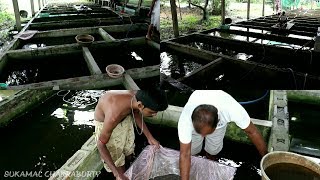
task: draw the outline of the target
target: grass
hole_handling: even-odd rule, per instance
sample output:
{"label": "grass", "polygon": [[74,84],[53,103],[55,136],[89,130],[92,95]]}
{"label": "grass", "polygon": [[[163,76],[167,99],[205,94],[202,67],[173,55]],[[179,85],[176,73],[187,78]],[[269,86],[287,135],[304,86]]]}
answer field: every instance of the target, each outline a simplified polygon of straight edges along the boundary
{"label": "grass", "polygon": [[[202,17],[199,13],[193,10],[187,10],[187,8],[185,8],[182,13],[182,20],[180,19],[180,15],[178,11],[178,20],[179,34],[182,35],[197,31],[201,31],[214,28],[219,26],[221,21],[221,17],[219,16],[209,16],[209,19],[206,21],[201,21]],[[160,24],[160,28],[161,40],[170,39],[168,38],[173,38],[173,29],[171,17],[170,9],[166,7],[162,7],[161,11]]]}

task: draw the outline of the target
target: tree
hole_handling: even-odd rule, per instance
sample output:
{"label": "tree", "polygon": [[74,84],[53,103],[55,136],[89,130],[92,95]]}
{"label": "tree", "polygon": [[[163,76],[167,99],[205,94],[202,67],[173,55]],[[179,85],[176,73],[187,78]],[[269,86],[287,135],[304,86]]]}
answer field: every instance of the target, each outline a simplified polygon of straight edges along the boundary
{"label": "tree", "polygon": [[[191,2],[190,3],[190,4],[199,8],[203,11],[203,14],[202,21],[208,20],[208,15],[207,11],[208,1],[210,0],[205,0],[205,3],[203,8],[201,5],[198,5]],[[201,4],[201,3],[202,2],[198,3]]]}

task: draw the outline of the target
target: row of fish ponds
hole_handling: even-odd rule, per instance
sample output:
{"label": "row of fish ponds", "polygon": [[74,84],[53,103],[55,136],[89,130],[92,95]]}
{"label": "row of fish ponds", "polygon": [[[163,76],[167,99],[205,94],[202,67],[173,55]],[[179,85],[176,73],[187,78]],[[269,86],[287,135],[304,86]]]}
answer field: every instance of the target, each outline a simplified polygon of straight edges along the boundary
{"label": "row of fish ponds", "polygon": [[286,36],[275,34],[267,30],[256,28],[247,28],[238,26],[238,23],[230,26],[229,30],[215,28],[210,30],[191,34],[161,42],[161,64],[160,71],[164,76],[163,81],[168,82],[173,79],[182,86],[186,86],[192,89],[223,89],[246,88],[271,89],[318,89],[319,85],[320,75],[318,69],[319,65],[320,53],[313,50],[314,42],[314,36],[306,36],[294,34],[290,34]]}
{"label": "row of fish ponds", "polygon": [[[1,101],[1,126],[0,131],[2,144],[0,161],[1,171],[14,171],[18,170],[31,171],[54,172],[66,164],[73,164],[68,159],[76,153],[91,139],[94,132],[94,109],[98,99],[106,90],[59,91],[44,91],[30,90],[28,91],[19,91]],[[269,125],[256,124],[269,146],[269,149],[276,146],[272,140],[272,132],[276,125],[272,121],[272,112],[274,111],[271,107],[277,104],[274,100],[277,93],[285,93],[287,97],[288,123],[290,124],[288,134],[290,141],[287,151],[295,152],[312,157],[320,158],[319,135],[317,131],[319,115],[319,91],[270,91],[263,99],[253,104],[242,104],[251,117],[267,121]],[[223,149],[217,162],[238,168],[234,179],[261,179],[261,171],[259,165],[261,158],[255,148],[241,130],[230,124],[227,131]],[[147,120],[149,129],[162,146],[179,150],[179,143],[176,126],[177,119],[170,119],[176,124],[156,123],[157,120]],[[181,91],[167,90],[169,103],[173,106],[182,108],[187,101],[190,94]],[[261,97],[266,91],[239,91],[228,91],[239,102],[245,102]],[[135,158],[148,143],[145,137],[136,134]],[[86,167],[90,171],[100,171],[99,176],[94,179],[113,178],[112,174],[105,171],[101,166]],[[12,117],[8,108],[12,110],[19,109],[20,113]],[[124,87],[116,86],[111,89],[125,89]],[[99,158],[96,147],[93,154]],[[98,159],[93,162],[98,164],[102,162]],[[5,90],[0,92],[1,95],[6,94]],[[159,115],[166,117],[165,113]],[[8,121],[3,122],[4,118]]]}
{"label": "row of fish ponds", "polygon": [[[36,89],[40,88],[45,89],[71,89],[80,89],[103,88],[122,84],[122,77],[114,79],[108,76],[106,72],[106,67],[111,64],[116,64],[122,66],[125,70],[125,74],[134,80],[141,81],[141,79],[158,77],[157,83],[159,80],[159,44],[153,41],[147,40],[145,37],[148,27],[146,15],[134,15],[126,13],[121,13],[108,8],[104,8],[97,4],[87,3],[87,10],[77,10],[78,4],[70,4],[64,5],[54,4],[50,4],[40,10],[35,16],[24,28],[20,33],[21,35],[25,34],[33,36],[30,39],[18,38],[14,40],[6,51],[0,55],[0,83],[5,85],[8,89]],[[85,47],[77,43],[76,36],[86,34],[91,35],[94,39],[92,44]],[[142,8],[142,13],[145,8]]]}

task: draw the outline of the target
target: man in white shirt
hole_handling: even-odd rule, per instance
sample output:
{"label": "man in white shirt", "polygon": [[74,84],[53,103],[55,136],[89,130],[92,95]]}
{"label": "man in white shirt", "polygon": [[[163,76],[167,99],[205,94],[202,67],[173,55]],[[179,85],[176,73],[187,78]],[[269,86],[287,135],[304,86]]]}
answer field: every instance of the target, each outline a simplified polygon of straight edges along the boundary
{"label": "man in white shirt", "polygon": [[226,130],[228,122],[235,122],[237,126],[244,130],[259,152],[263,157],[267,152],[266,144],[264,141],[260,133],[251,121],[249,116],[245,109],[231,96],[223,91],[219,90],[197,90],[192,93],[180,116],[178,124],[178,132],[180,143],[180,175],[182,180],[188,180],[189,178],[191,162],[191,155],[195,155],[201,152],[204,138],[205,138],[205,145],[204,150],[207,152],[208,158],[212,159],[213,156],[218,154],[222,150],[223,144],[223,140]]}

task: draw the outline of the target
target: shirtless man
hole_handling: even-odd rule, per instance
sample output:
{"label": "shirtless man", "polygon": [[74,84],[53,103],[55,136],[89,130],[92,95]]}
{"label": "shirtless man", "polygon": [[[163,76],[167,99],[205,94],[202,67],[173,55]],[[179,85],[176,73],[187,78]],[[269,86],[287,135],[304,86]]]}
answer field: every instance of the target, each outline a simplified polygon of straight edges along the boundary
{"label": "shirtless man", "polygon": [[124,166],[126,157],[134,153],[134,146],[135,148],[134,140],[135,138],[133,124],[137,130],[138,132],[137,125],[142,131],[137,133],[141,134],[144,133],[150,145],[155,145],[159,148],[159,143],[152,135],[143,121],[143,117],[151,117],[156,115],[158,111],[164,111],[168,106],[166,96],[164,91],[160,90],[154,90],[146,91],[142,90],[134,91],[124,91],[121,90],[117,91],[108,91],[102,96],[101,96],[95,109],[95,133],[98,149],[105,168],[108,172],[112,172],[117,180],[125,180],[129,179],[124,174],[125,170]]}

